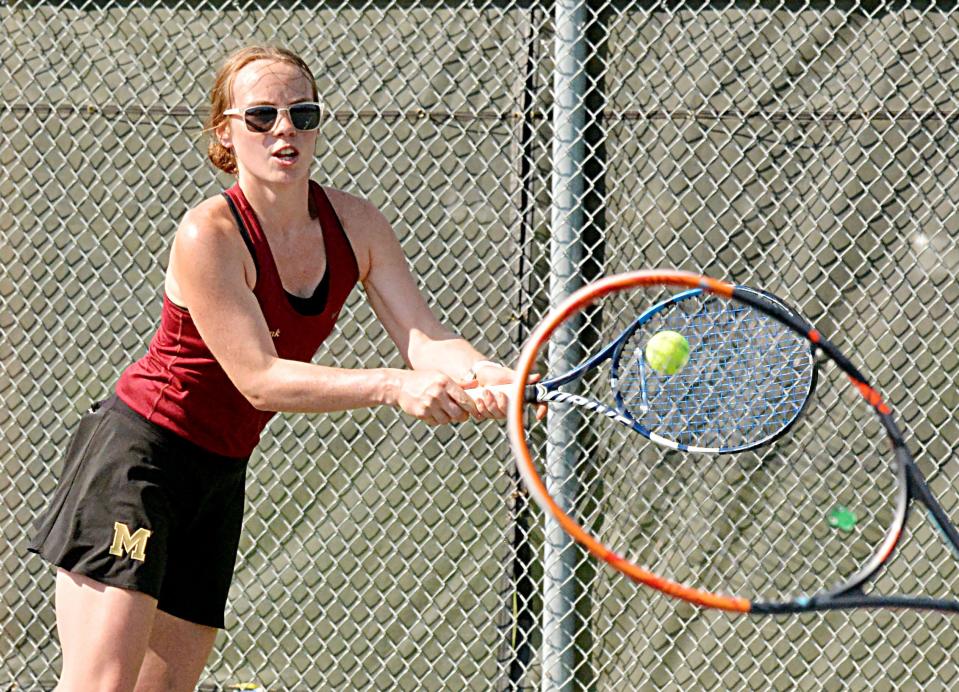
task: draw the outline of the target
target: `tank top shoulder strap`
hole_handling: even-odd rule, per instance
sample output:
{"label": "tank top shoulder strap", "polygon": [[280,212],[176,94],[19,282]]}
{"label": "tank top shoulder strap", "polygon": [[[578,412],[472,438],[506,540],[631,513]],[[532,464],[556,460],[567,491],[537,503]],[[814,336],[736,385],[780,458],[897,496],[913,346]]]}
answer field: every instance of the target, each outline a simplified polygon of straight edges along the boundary
{"label": "tank top shoulder strap", "polygon": [[257,275],[260,273],[256,249],[245,221],[238,207],[236,196],[236,191],[240,189],[236,185],[222,193],[230,209],[242,238],[252,257]]}
{"label": "tank top shoulder strap", "polygon": [[[335,261],[338,271],[340,281],[353,285],[358,279],[359,273],[358,264],[350,241],[340,219],[322,186],[310,180],[311,198],[316,201],[319,218],[323,230],[328,263]],[[345,260],[349,263],[345,266],[341,263]]]}

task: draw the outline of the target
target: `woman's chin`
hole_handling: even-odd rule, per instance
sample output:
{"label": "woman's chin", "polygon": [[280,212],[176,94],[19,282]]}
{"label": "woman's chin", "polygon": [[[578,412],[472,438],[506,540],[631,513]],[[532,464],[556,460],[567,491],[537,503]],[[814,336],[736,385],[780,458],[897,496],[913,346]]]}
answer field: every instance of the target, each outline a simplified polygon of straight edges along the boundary
{"label": "woman's chin", "polygon": [[301,181],[309,176],[310,171],[308,166],[299,166],[285,166],[281,168],[271,166],[264,170],[247,170],[251,177],[262,183],[269,184],[286,184]]}

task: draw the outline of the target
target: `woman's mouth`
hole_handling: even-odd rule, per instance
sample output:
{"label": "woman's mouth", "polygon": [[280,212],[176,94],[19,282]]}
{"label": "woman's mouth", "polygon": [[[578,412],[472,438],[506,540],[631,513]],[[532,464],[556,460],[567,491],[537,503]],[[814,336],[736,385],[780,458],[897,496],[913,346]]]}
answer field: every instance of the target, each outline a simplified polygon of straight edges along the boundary
{"label": "woman's mouth", "polygon": [[271,154],[272,158],[277,161],[282,165],[293,165],[299,159],[299,153],[293,146],[286,146],[279,149]]}

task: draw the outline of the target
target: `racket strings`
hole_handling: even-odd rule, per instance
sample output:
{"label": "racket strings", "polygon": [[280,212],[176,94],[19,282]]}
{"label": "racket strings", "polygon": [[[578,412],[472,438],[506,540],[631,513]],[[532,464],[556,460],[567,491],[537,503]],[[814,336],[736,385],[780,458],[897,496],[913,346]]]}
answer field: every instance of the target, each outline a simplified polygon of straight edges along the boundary
{"label": "racket strings", "polygon": [[[617,390],[623,406],[632,416],[651,431],[681,444],[712,448],[735,448],[776,435],[798,415],[806,399],[813,367],[808,344],[785,327],[752,308],[709,297],[683,301],[637,330],[625,345],[619,363],[621,374],[617,380]],[[665,375],[653,371],[645,361],[644,348],[652,334],[667,329],[681,333],[690,343],[690,360],[677,374]]]}

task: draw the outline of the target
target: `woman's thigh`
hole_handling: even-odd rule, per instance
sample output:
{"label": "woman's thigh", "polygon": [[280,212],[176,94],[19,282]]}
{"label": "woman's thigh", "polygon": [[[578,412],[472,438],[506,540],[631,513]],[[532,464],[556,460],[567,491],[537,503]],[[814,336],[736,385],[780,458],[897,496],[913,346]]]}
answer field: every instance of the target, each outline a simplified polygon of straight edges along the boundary
{"label": "woman's thigh", "polygon": [[75,690],[133,690],[148,646],[156,612],[156,599],[140,592],[105,585],[87,577],[59,569],[56,582],[56,609],[58,634],[61,643],[63,664],[58,692],[71,692]]}
{"label": "woman's thigh", "polygon": [[217,628],[190,622],[158,610],[154,619],[150,638],[135,692],[192,692],[195,688],[216,638]]}

